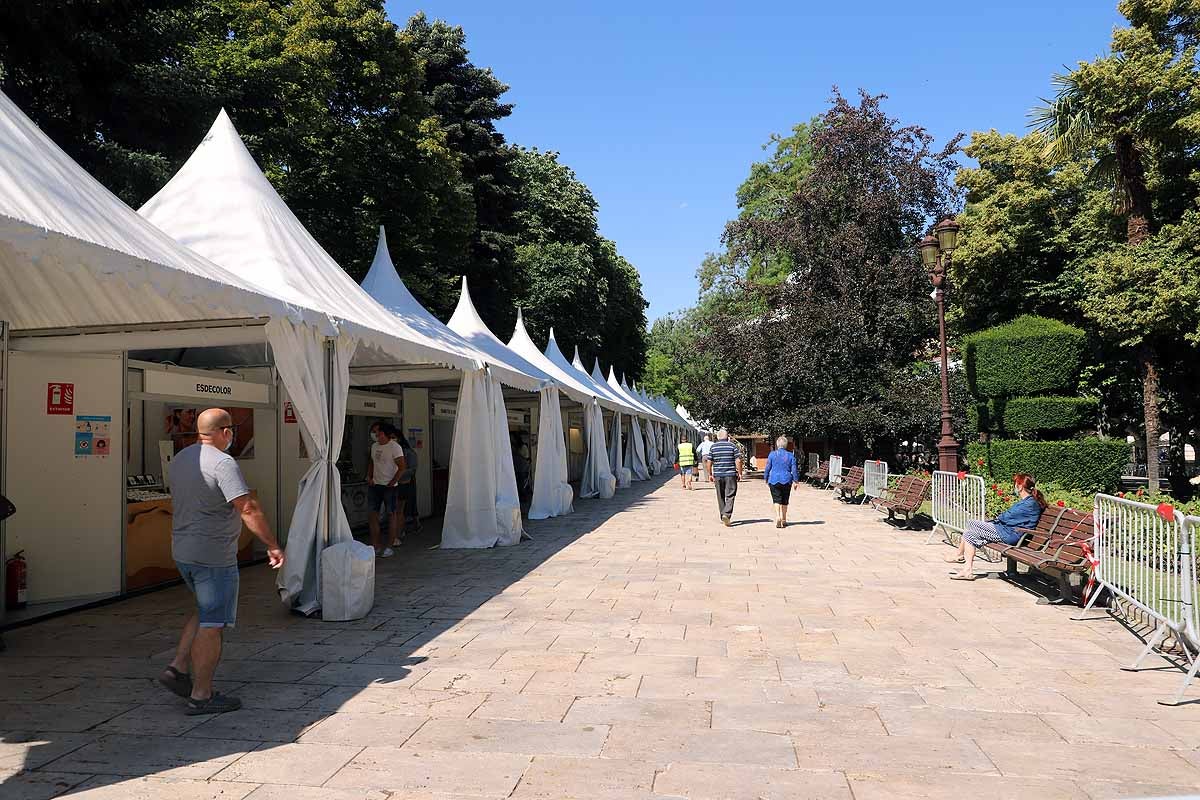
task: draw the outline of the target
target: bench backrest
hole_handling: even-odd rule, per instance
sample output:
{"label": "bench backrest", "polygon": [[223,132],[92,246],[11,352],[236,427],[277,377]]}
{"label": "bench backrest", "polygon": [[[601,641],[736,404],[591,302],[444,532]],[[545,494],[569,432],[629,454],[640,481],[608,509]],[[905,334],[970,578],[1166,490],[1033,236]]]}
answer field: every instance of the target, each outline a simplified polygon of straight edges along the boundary
{"label": "bench backrest", "polygon": [[864,472],[862,466],[855,466],[850,468],[849,472],[845,475],[842,481],[842,487],[847,488],[857,488],[862,485],[864,478]]}
{"label": "bench backrest", "polygon": [[1067,507],[1051,507],[1044,509],[1034,529],[1017,529],[1026,536],[1020,544],[1027,549],[1051,552],[1063,547],[1068,547],[1070,552],[1082,559],[1083,555],[1078,543],[1090,541],[1094,534],[1094,520],[1091,513],[1086,513]]}

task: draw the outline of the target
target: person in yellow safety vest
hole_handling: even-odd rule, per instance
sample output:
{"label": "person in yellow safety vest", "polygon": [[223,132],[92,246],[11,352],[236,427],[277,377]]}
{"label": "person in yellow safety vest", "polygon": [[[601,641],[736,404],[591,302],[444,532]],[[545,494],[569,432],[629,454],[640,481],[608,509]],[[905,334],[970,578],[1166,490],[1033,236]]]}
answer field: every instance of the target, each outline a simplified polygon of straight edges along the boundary
{"label": "person in yellow safety vest", "polygon": [[692,445],[685,434],[681,438],[678,448],[678,460],[677,467],[679,467],[682,486],[684,490],[692,490],[693,473],[696,463],[695,453]]}

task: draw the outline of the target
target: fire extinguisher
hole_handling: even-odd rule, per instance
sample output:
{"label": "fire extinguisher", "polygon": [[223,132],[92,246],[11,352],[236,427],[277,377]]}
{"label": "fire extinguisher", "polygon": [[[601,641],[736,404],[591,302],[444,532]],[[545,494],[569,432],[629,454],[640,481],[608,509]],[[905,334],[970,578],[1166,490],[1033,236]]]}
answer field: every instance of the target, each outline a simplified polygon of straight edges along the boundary
{"label": "fire extinguisher", "polygon": [[19,551],[6,561],[5,585],[6,593],[6,607],[10,610],[16,610],[25,608],[27,601],[27,564],[23,556],[23,551]]}

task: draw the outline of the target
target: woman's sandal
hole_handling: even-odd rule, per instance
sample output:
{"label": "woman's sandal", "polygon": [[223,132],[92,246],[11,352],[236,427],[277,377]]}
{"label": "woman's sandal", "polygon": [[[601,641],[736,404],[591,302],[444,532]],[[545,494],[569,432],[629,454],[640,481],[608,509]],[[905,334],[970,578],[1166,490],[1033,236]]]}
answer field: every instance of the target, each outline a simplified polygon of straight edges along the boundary
{"label": "woman's sandal", "polygon": [[192,691],[192,681],[190,675],[179,671],[169,664],[158,678],[158,682],[167,689],[178,696],[189,699]]}
{"label": "woman's sandal", "polygon": [[965,563],[965,557],[961,556],[954,557],[948,557],[943,560],[947,563],[958,564]]}
{"label": "woman's sandal", "polygon": [[965,575],[958,573],[954,573],[950,575],[950,580],[971,581],[976,580],[978,576],[974,574],[969,574]]}

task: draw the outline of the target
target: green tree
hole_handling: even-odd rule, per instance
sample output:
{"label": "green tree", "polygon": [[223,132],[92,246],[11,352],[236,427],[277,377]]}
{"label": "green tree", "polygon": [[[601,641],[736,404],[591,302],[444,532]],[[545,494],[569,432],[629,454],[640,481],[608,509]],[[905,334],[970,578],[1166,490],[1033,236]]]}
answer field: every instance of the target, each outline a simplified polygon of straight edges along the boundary
{"label": "green tree", "polygon": [[1072,319],[1080,316],[1076,296],[1065,291],[1060,280],[1074,259],[1109,248],[1121,237],[1105,191],[1096,189],[1089,175],[1089,161],[1080,157],[1056,163],[1045,151],[1045,139],[1036,133],[1021,137],[991,131],[974,133],[964,153],[978,164],[958,171],[955,182],[966,192],[966,206],[958,218],[963,230],[952,263],[952,295],[947,317],[952,325],[968,332],[1004,323],[1022,314],[1045,314]]}
{"label": "green tree", "polygon": [[516,267],[516,213],[521,194],[512,163],[515,154],[495,125],[512,113],[512,105],[501,100],[509,88],[488,69],[471,63],[464,30],[440,20],[430,21],[422,11],[411,18],[404,29],[404,37],[419,58],[423,72],[422,93],[440,121],[448,146],[457,154],[463,179],[469,187],[474,209],[474,230],[471,236],[469,256],[465,268],[478,310],[486,323],[498,329],[512,326],[514,301],[519,293],[522,276]]}
{"label": "green tree", "polygon": [[541,340],[552,327],[560,344],[577,347],[589,359],[598,355],[605,364],[613,364],[618,372],[636,380],[642,373],[646,349],[646,306],[637,269],[619,254],[615,244],[599,235],[596,215],[598,206],[590,190],[554,152],[518,148],[512,165],[522,191],[517,220],[517,266],[523,281],[519,298],[530,333]]}
{"label": "green tree", "polygon": [[[1177,192],[1165,193],[1165,202],[1155,204],[1155,183],[1167,178],[1158,169],[1165,165],[1178,166],[1192,160],[1200,127],[1200,75],[1197,71],[1194,34],[1200,25],[1200,7],[1189,0],[1125,0],[1119,7],[1136,24],[1114,30],[1110,56],[1079,64],[1072,72],[1054,78],[1059,90],[1054,100],[1032,112],[1033,126],[1047,138],[1046,152],[1060,159],[1098,153],[1092,173],[1111,187],[1115,212],[1125,218],[1127,255],[1109,254],[1093,262],[1098,272],[1111,272],[1115,263],[1130,265],[1133,257],[1147,247],[1171,209],[1180,210]],[[1142,396],[1148,479],[1152,487],[1157,485],[1162,346],[1161,338],[1135,327],[1134,314],[1114,322],[1124,330],[1116,337],[1133,345],[1142,378]],[[1138,289],[1143,292],[1170,291],[1175,281],[1155,281]],[[1100,298],[1087,298],[1082,305],[1085,313],[1101,308],[1112,308]],[[1110,285],[1112,281],[1084,279],[1080,284],[1088,289]],[[1152,307],[1168,306],[1172,299],[1166,296]],[[1190,176],[1173,186],[1192,182]],[[1164,266],[1174,261],[1155,261]]]}
{"label": "green tree", "polygon": [[892,386],[908,381],[914,354],[924,350],[932,330],[929,283],[913,248],[931,220],[958,204],[952,181],[957,140],[938,150],[923,129],[899,124],[882,110],[881,98],[863,94],[856,105],[835,93],[831,106],[811,128],[809,165],[777,213],[745,215],[729,224],[725,237],[733,261],[752,264],[756,258],[783,255],[791,269],[778,284],[744,279],[714,284],[697,346],[713,363],[705,382],[685,383],[699,415],[737,427],[809,435],[843,435],[866,444],[913,425],[899,423],[900,403],[893,400]]}

